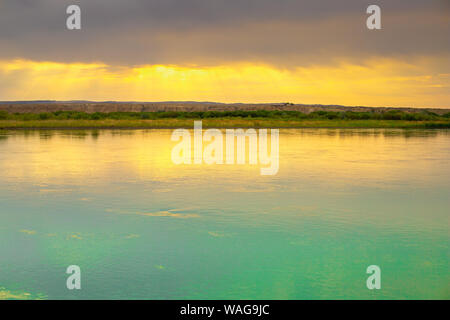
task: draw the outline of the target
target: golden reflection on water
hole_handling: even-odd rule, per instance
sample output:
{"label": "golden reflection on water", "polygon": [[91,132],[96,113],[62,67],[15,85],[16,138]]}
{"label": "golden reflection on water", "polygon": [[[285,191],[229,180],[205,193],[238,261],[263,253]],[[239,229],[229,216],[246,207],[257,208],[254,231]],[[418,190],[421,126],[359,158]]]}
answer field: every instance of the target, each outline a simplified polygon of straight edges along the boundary
{"label": "golden reflection on water", "polygon": [[[258,179],[262,181],[266,180],[294,177],[308,179],[327,180],[328,183],[338,186],[351,180],[353,184],[375,184],[379,181],[394,182],[405,179],[419,183],[427,183],[427,177],[441,177],[442,163],[447,163],[450,158],[450,148],[442,147],[450,144],[450,136],[449,131],[415,130],[361,129],[280,129],[279,148],[280,169],[276,176],[260,177],[260,168],[265,165],[249,165],[247,160],[246,165],[175,165],[171,158],[172,148],[178,143],[171,141],[172,130],[127,130],[41,131],[11,131],[0,133],[0,169],[6,182],[28,181],[40,187],[42,193],[57,192],[70,192],[71,190],[51,187],[56,184],[85,184],[87,180],[94,184],[107,183],[113,177],[120,175],[129,180],[173,181],[197,177],[201,175],[209,175],[219,179],[239,176],[242,181]],[[243,192],[248,190],[242,186]],[[209,143],[204,142],[203,148]]]}

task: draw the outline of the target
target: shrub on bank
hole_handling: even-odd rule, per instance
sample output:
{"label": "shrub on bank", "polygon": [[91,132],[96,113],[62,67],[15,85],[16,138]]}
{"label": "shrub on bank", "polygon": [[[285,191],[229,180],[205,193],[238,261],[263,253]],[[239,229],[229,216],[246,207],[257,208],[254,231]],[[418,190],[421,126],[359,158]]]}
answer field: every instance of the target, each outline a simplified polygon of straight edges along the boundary
{"label": "shrub on bank", "polygon": [[195,111],[191,112],[181,111],[136,112],[117,112],[103,113],[101,112],[89,113],[74,111],[57,111],[49,113],[46,112],[37,114],[31,113],[27,113],[21,114],[17,113],[11,114],[5,111],[0,111],[0,120],[69,120],[102,120],[106,119],[119,120],[135,120],[170,119],[174,118],[181,119],[205,119],[218,118],[269,119],[295,120],[306,119],[335,120],[394,120],[415,121],[438,120],[446,120],[450,119],[450,112],[442,115],[427,111],[412,113],[396,110],[392,110],[385,112],[361,112],[347,111],[343,112],[331,111],[317,111],[307,114],[298,111],[276,110],[256,110],[250,111],[238,110],[228,111]]}
{"label": "shrub on bank", "polygon": [[0,110],[0,120],[4,120],[8,119],[9,113],[6,111]]}

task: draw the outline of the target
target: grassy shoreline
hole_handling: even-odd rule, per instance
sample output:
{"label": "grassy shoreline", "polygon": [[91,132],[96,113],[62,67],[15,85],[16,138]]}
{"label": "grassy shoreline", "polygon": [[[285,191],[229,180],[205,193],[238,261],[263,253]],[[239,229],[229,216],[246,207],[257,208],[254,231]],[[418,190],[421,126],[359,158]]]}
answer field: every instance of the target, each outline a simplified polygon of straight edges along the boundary
{"label": "grassy shoreline", "polygon": [[406,128],[416,128],[420,129],[439,128],[450,128],[450,120],[427,120],[419,121],[397,120],[352,120],[330,119],[297,119],[293,120],[262,118],[223,118],[189,119],[166,118],[149,120],[143,119],[118,119],[86,120],[82,119],[60,120],[0,120],[0,129],[106,129],[152,129],[193,128],[194,121],[202,120],[203,128]]}

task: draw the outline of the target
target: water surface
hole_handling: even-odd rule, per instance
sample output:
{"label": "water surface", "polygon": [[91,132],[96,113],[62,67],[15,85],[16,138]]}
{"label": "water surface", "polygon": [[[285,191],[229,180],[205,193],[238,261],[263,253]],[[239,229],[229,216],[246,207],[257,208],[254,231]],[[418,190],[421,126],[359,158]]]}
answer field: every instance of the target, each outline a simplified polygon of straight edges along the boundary
{"label": "water surface", "polygon": [[[81,299],[425,299],[450,299],[449,283],[450,132],[445,130],[325,129],[280,130],[279,173],[274,176],[260,176],[260,166],[242,165],[174,165],[171,160],[171,130],[2,131],[0,135],[0,298]],[[79,264],[82,271],[82,290],[69,291],[66,287],[66,267]],[[376,264],[382,269],[382,289],[370,291],[366,286],[366,267]]]}

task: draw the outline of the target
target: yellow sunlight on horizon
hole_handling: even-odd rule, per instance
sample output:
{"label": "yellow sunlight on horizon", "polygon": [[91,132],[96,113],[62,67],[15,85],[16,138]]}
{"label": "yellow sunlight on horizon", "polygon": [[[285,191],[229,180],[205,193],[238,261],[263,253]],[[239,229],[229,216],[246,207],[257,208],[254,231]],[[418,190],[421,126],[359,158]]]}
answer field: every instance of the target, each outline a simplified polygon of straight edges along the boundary
{"label": "yellow sunlight on horizon", "polygon": [[256,103],[287,102],[311,104],[327,104],[381,106],[400,106],[450,108],[450,73],[443,72],[442,65],[446,65],[444,57],[435,59],[423,58],[407,62],[391,59],[371,59],[360,65],[347,63],[332,65],[319,65],[286,69],[264,64],[244,63],[207,67],[192,67],[169,65],[149,65],[130,67],[123,66],[117,67],[99,63],[72,63],[40,62],[25,60],[0,61],[0,100],[50,100],[139,101],[206,101]]}

